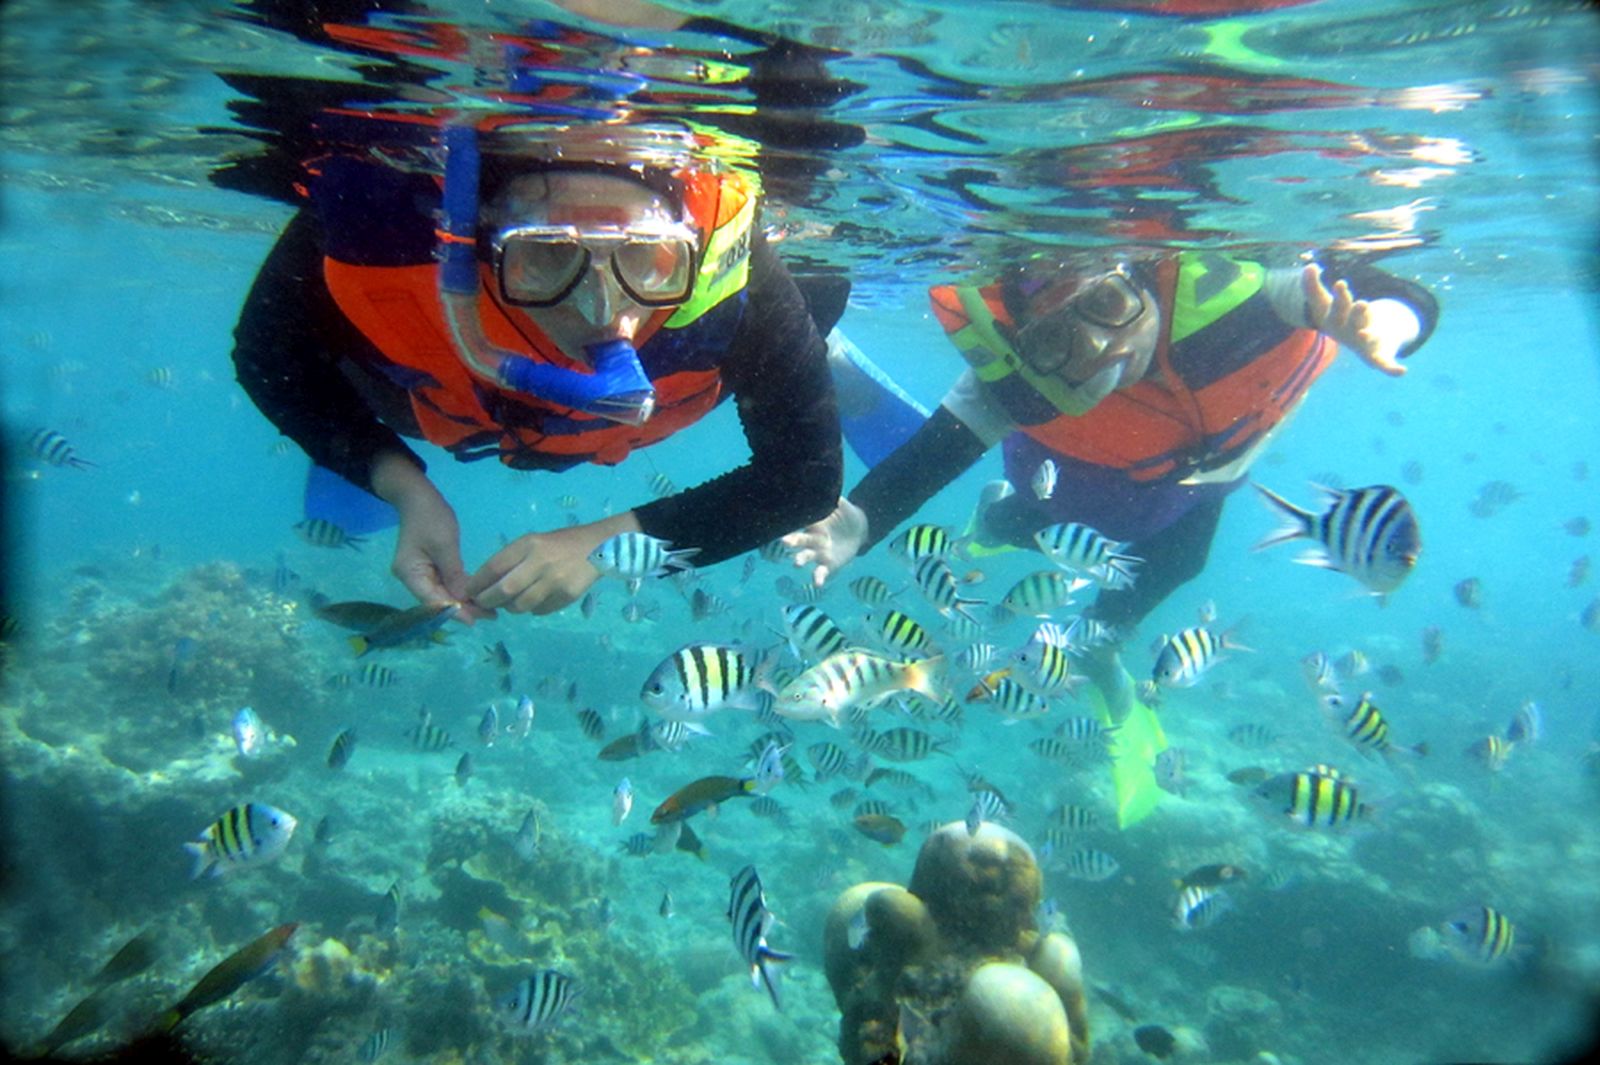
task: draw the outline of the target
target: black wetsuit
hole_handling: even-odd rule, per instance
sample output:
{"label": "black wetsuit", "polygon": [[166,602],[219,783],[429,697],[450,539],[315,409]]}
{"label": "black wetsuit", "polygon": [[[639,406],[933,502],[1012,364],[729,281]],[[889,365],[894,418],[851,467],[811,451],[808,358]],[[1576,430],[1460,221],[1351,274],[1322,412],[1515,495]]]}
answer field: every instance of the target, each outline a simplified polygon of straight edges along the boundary
{"label": "black wetsuit", "polygon": [[[838,300],[816,298],[818,322],[800,288],[756,230],[742,316],[718,364],[726,394],[733,395],[751,454],[749,462],[699,486],[633,508],[643,531],[681,548],[699,548],[698,565],[722,561],[828,515],[843,488],[840,431],[823,336],[843,307],[821,308]],[[426,465],[400,437],[421,437],[405,390],[367,368],[385,362],[378,349],[343,316],[324,281],[322,238],[314,215],[305,211],[291,222],[259,272],[236,325],[234,357],[239,383],[273,424],[302,447],[313,461],[370,491],[372,462],[384,451],[402,453],[423,470]],[[431,242],[432,221],[421,213],[424,231],[403,237],[420,245]]]}

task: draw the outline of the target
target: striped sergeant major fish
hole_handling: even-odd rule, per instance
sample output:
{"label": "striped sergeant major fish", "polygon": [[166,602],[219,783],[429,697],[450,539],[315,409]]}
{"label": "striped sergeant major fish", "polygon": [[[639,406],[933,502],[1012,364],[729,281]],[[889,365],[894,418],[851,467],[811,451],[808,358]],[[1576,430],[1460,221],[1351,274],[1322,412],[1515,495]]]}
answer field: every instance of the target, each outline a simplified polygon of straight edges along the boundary
{"label": "striped sergeant major fish", "polygon": [[991,701],[991,709],[1003,717],[1006,724],[1042,717],[1049,712],[1050,706],[1048,700],[1029,691],[1010,677],[992,673],[972,689],[967,696],[968,701]]}
{"label": "striped sergeant major fish", "polygon": [[373,1031],[361,1045],[358,1051],[358,1057],[362,1062],[374,1063],[382,1059],[386,1053],[391,1039],[391,1032],[389,1028],[383,1027]]}
{"label": "striped sergeant major fish", "polygon": [[1221,887],[1193,884],[1182,888],[1174,904],[1173,915],[1175,927],[1183,931],[1197,930],[1213,924],[1230,906],[1230,897]]}
{"label": "striped sergeant major fish", "polygon": [[1012,615],[1047,619],[1051,612],[1072,604],[1072,593],[1091,582],[1067,577],[1061,570],[1046,570],[1027,575],[1016,582],[1004,596],[996,613],[997,620],[1001,620],[1001,613],[1007,611]]}
{"label": "striped sergeant major fish", "polygon": [[623,532],[610,537],[588,554],[588,561],[604,574],[613,574],[630,582],[639,581],[646,577],[664,576],[676,569],[688,567],[693,556],[699,552],[698,548],[673,549],[669,542],[641,532]]}
{"label": "striped sergeant major fish", "polygon": [[52,466],[82,469],[93,468],[96,464],[80,457],[67,439],[57,431],[41,427],[30,435],[27,445],[30,452],[39,460]]}
{"label": "striped sergeant major fish", "polygon": [[874,734],[867,749],[872,753],[891,761],[902,762],[921,760],[935,753],[945,753],[945,746],[952,741],[948,738],[937,738],[927,732],[911,728],[899,727]]}
{"label": "striped sergeant major fish", "polygon": [[936,524],[917,524],[909,527],[891,539],[889,546],[891,553],[913,565],[923,558],[929,556],[948,557],[955,548],[955,544],[944,527]]}
{"label": "striped sergeant major fish", "polygon": [[1115,589],[1130,587],[1135,580],[1137,567],[1145,560],[1127,553],[1129,544],[1112,540],[1091,527],[1080,523],[1061,523],[1046,527],[1035,534],[1034,539],[1039,550],[1064,569],[1084,573],[1104,588]]}
{"label": "striped sergeant major fish", "polygon": [[1420,530],[1413,511],[1403,494],[1391,486],[1379,485],[1350,489],[1319,488],[1328,498],[1328,504],[1321,514],[1302,509],[1257,483],[1257,491],[1287,520],[1283,526],[1256,545],[1255,550],[1295,539],[1309,539],[1317,545],[1295,561],[1346,573],[1380,597],[1396,590],[1413,570],[1421,550]]}
{"label": "striped sergeant major fish", "polygon": [[1544,729],[1542,713],[1538,704],[1532,698],[1524,699],[1506,730],[1505,737],[1509,743],[1531,746],[1542,738]]}
{"label": "striped sergeant major fish", "polygon": [[230,809],[204,830],[197,840],[183,845],[195,859],[191,880],[206,874],[217,877],[230,870],[267,863],[280,855],[286,847],[298,823],[296,818],[286,812],[266,804],[247,802]]}
{"label": "striped sergeant major fish", "polygon": [[1515,924],[1501,912],[1487,905],[1478,905],[1464,910],[1438,926],[1439,944],[1447,954],[1462,962],[1486,966],[1493,965],[1513,954],[1516,946]]}
{"label": "striped sergeant major fish", "polygon": [[1320,695],[1327,694],[1337,694],[1339,690],[1339,679],[1332,660],[1324,651],[1313,651],[1301,659],[1302,675],[1313,692]]}
{"label": "striped sergeant major fish", "polygon": [[759,658],[739,647],[715,644],[690,644],[678,649],[655,667],[642,686],[640,698],[648,708],[664,719],[676,721],[697,721],[725,708],[754,709],[759,701],[759,684],[770,667],[771,655],[764,655]]}
{"label": "striped sergeant major fish", "polygon": [[792,961],[793,955],[776,951],[768,946],[766,937],[775,919],[767,907],[761,882],[754,865],[748,865],[739,870],[732,878],[730,884],[730,898],[727,914],[732,924],[733,939],[740,956],[750,967],[753,985],[759,986],[764,983],[775,1007],[781,1011],[781,1001],[773,963]]}
{"label": "striped sergeant major fish", "polygon": [[498,998],[494,1004],[494,1014],[503,1027],[518,1035],[529,1035],[556,1022],[571,1006],[581,991],[573,979],[553,969],[535,972],[521,981],[510,991]]}
{"label": "striped sergeant major fish", "polygon": [[1195,626],[1171,635],[1164,635],[1158,641],[1152,679],[1156,684],[1166,687],[1191,687],[1214,665],[1225,658],[1227,651],[1248,651],[1253,650],[1232,639],[1232,630],[1218,634],[1203,626]]}
{"label": "striped sergeant major fish", "polygon": [[1070,656],[1064,646],[1040,640],[1035,636],[1010,656],[1011,667],[1008,676],[1029,691],[1047,699],[1063,694],[1075,696],[1078,686],[1088,678],[1072,673]]}
{"label": "striped sergeant major fish", "polygon": [[1306,828],[1338,828],[1347,826],[1357,820],[1371,816],[1372,808],[1360,801],[1356,788],[1343,777],[1314,770],[1278,774],[1261,783],[1253,792],[1254,797],[1273,811]]}
{"label": "striped sergeant major fish", "polygon": [[350,535],[338,524],[323,518],[309,518],[296,523],[293,528],[303,541],[312,546],[333,549],[344,547],[359,551],[361,546],[365,541],[365,537]]}
{"label": "striped sergeant major fish", "polygon": [[858,601],[870,607],[876,607],[884,604],[895,594],[884,580],[876,576],[868,575],[853,579],[848,586],[851,593]]}
{"label": "striped sergeant major fish", "polygon": [[976,625],[982,625],[966,611],[968,607],[982,606],[984,601],[960,596],[958,581],[949,565],[939,555],[926,555],[916,561],[913,572],[915,582],[927,600],[946,618],[960,617]]}
{"label": "striped sergeant major fish", "polygon": [[1511,741],[1491,733],[1475,741],[1466,748],[1464,753],[1482,764],[1488,772],[1497,773],[1502,770],[1516,745]]}
{"label": "striped sergeant major fish", "polygon": [[804,661],[814,662],[844,651],[849,644],[849,640],[835,622],[821,609],[812,605],[800,603],[786,606],[783,610],[784,632],[796,656]]}
{"label": "striped sergeant major fish", "polygon": [[889,653],[901,655],[912,655],[925,653],[930,649],[931,641],[926,629],[911,617],[896,609],[887,609],[873,624],[875,638]]}
{"label": "striped sergeant major fish", "polygon": [[976,835],[982,824],[986,822],[997,822],[1008,818],[1011,813],[1011,806],[998,791],[987,788],[973,789],[973,801],[968,810],[964,823],[969,836]]}
{"label": "striped sergeant major fish", "polygon": [[1367,691],[1352,707],[1342,695],[1326,694],[1320,701],[1325,713],[1351,744],[1364,754],[1372,752],[1382,755],[1407,752],[1422,756],[1428,753],[1427,744],[1421,743],[1405,748],[1397,747],[1390,738],[1390,727],[1384,715],[1372,700],[1371,693]]}

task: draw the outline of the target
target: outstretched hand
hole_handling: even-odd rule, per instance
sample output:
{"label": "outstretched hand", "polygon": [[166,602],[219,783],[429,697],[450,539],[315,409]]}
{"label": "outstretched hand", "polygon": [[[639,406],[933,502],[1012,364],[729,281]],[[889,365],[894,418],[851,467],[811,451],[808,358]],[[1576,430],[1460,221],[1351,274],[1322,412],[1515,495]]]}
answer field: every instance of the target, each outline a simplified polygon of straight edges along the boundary
{"label": "outstretched hand", "polygon": [[1398,350],[1420,334],[1420,323],[1411,308],[1398,300],[1384,299],[1369,301],[1355,299],[1347,282],[1338,280],[1331,290],[1324,284],[1322,267],[1309,263],[1302,274],[1310,326],[1330,336],[1369,365],[1390,376],[1403,376],[1407,369],[1398,362]]}
{"label": "outstretched hand", "polygon": [[601,574],[588,559],[589,554],[605,540],[621,532],[640,530],[632,511],[600,521],[544,533],[529,533],[512,541],[494,555],[465,582],[466,591],[478,605],[488,608],[503,608],[513,613],[549,614],[559,610],[581,597]]}
{"label": "outstretched hand", "polygon": [[795,566],[802,567],[815,564],[811,582],[820,589],[831,576],[854,559],[868,535],[868,521],[864,512],[842,496],[835,509],[828,517],[803,529],[782,537],[780,542],[790,550]]}

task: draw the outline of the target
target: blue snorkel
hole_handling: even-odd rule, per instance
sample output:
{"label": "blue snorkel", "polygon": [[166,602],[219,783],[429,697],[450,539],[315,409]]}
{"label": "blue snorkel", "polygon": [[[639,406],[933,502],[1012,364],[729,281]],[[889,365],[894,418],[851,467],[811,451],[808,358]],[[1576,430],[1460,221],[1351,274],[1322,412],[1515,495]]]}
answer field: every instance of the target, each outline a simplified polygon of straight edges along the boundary
{"label": "blue snorkel", "polygon": [[489,343],[478,317],[479,267],[476,249],[479,206],[480,156],[476,130],[469,126],[449,126],[444,132],[445,165],[440,240],[439,292],[452,337],[468,368],[479,376],[509,390],[528,394],[624,424],[640,425],[649,419],[655,407],[655,392],[640,363],[632,343],[618,337],[584,346],[593,368],[588,372],[546,364]]}

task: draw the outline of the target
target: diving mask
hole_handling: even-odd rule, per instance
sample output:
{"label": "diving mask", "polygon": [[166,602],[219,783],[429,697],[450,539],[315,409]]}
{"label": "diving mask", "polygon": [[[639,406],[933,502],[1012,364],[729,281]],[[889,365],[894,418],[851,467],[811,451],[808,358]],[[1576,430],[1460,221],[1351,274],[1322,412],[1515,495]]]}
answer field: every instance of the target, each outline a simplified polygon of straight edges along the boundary
{"label": "diving mask", "polygon": [[1119,387],[1131,384],[1143,377],[1155,352],[1160,314],[1153,298],[1121,267],[1082,280],[1045,288],[1030,301],[1027,321],[1017,329],[1015,350],[1034,372],[1054,377],[1073,394],[1075,413],[1080,413]]}
{"label": "diving mask", "polygon": [[688,224],[648,221],[622,227],[582,227],[554,224],[534,224],[506,227],[493,236],[490,246],[494,271],[504,303],[521,307],[550,308],[568,299],[587,275],[596,261],[600,262],[622,293],[639,305],[653,308],[680,305],[691,297],[697,267],[698,235]]}

